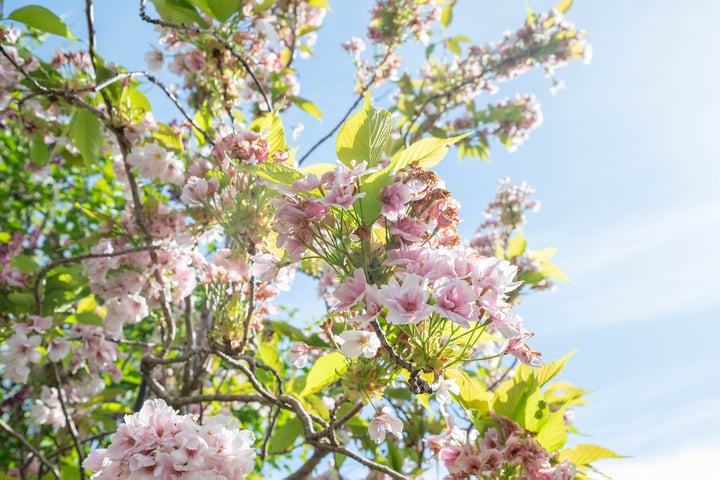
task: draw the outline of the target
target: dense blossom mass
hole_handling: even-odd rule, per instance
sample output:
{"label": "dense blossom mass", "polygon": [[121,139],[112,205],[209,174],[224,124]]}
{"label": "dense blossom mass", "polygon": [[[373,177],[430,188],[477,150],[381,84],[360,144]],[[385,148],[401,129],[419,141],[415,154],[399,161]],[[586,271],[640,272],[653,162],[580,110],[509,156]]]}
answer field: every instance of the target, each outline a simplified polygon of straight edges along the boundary
{"label": "dense blossom mass", "polygon": [[[565,447],[574,408],[586,392],[554,379],[569,357],[545,363],[515,307],[530,289],[548,289],[565,276],[550,261],[555,249],[530,249],[522,231],[528,213],[540,208],[532,188],[503,179],[473,240],[466,242],[458,232],[461,205],[434,168],[455,145],[461,157],[487,158],[495,142],[513,152],[543,122],[535,95],[504,91],[512,80],[537,67],[550,77],[553,91],[562,86],[554,71],[571,60],[591,57],[584,33],[564,18],[571,2],[562,1],[547,14],[529,11],[522,27],[494,42],[479,43],[448,28],[463,7],[456,1],[378,0],[370,3],[365,34],[338,40],[355,69],[355,98],[344,118],[327,120],[329,133],[314,144],[298,143],[303,124],[287,125],[288,111],[321,118],[319,107],[301,95],[302,60],[311,57],[331,7],[326,0],[224,2],[209,0],[139,0],[139,21],[156,29],[158,41],[145,55],[148,71],[129,71],[105,56],[92,1],[84,2],[84,22],[34,4],[19,7],[0,19],[0,191],[0,270],[0,461],[10,478],[233,480],[243,478],[418,478],[442,464],[450,480],[473,478],[551,480],[585,478],[596,460],[616,455],[594,446]],[[404,61],[414,44],[426,54],[414,70]],[[334,137],[336,155],[319,157],[317,147]],[[152,110],[161,101],[173,107],[173,119]]]}

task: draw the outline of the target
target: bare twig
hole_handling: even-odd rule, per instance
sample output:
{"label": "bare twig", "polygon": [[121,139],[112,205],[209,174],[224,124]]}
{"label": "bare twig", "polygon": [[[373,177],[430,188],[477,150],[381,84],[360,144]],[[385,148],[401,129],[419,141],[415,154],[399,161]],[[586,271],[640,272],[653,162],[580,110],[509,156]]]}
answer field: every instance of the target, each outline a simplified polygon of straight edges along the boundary
{"label": "bare twig", "polygon": [[313,470],[318,466],[324,457],[331,453],[330,450],[324,449],[317,449],[311,458],[304,463],[301,467],[292,474],[285,479],[288,480],[306,480],[310,478]]}

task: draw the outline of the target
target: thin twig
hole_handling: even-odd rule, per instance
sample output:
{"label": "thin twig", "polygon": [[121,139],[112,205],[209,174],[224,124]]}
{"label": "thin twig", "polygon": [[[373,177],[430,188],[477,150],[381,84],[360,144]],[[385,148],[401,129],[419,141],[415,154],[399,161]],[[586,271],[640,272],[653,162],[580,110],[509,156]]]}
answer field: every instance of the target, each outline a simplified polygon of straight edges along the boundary
{"label": "thin twig", "polygon": [[15,438],[34,455],[35,455],[42,464],[47,468],[48,468],[55,478],[59,480],[61,479],[60,473],[54,465],[20,433],[16,432],[13,428],[0,418],[0,428]]}
{"label": "thin twig", "polygon": [[69,412],[66,402],[64,389],[58,365],[55,361],[51,363],[57,385],[58,397],[62,412],[65,417],[68,428],[77,452],[81,479],[84,480],[87,478],[86,474],[82,466],[85,458],[84,452],[79,438],[79,434],[77,428],[73,419]]}
{"label": "thin twig", "polygon": [[147,15],[146,10],[146,0],[140,0],[140,15],[141,19],[148,23],[172,29],[183,30],[192,33],[211,36],[225,47],[235,59],[239,61],[242,65],[255,84],[264,100],[268,112],[272,111],[272,104],[265,92],[259,80],[246,60],[241,55],[236,52],[230,43],[216,32],[202,28],[194,24],[180,24],[168,22],[160,19],[153,18]]}

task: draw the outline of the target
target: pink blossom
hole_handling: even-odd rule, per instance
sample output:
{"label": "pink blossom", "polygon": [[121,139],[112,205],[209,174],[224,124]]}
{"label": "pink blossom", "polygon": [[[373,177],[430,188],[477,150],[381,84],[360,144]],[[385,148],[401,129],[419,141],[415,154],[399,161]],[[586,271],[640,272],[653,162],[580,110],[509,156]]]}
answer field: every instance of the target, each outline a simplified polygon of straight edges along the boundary
{"label": "pink blossom", "polygon": [[410,200],[411,196],[410,190],[405,183],[394,183],[382,188],[380,196],[383,205],[382,206],[381,212],[385,218],[391,221],[395,221],[400,217],[404,215],[407,208],[407,204]]}
{"label": "pink blossom", "polygon": [[505,348],[506,352],[511,354],[518,358],[521,362],[534,367],[541,367],[544,363],[541,357],[541,353],[533,350],[524,342],[534,334],[528,333],[521,334],[521,336],[509,339]]}
{"label": "pink blossom", "polygon": [[322,180],[325,180],[325,185],[327,189],[327,194],[321,199],[324,204],[336,206],[345,209],[349,209],[356,199],[364,197],[366,193],[358,193],[356,184],[358,177],[362,175],[365,171],[364,164],[355,167],[351,170],[342,164],[338,164],[334,171],[323,176]]}
{"label": "pink blossom", "polygon": [[423,320],[431,311],[431,307],[427,304],[430,294],[427,279],[414,274],[407,274],[403,280],[402,286],[394,280],[387,284],[382,286],[378,295],[382,303],[387,307],[388,311],[386,319],[390,324],[400,324],[417,323]]}
{"label": "pink blossom", "polygon": [[386,433],[390,433],[398,438],[402,438],[403,426],[402,422],[398,417],[393,416],[389,407],[383,407],[381,414],[372,419],[369,425],[369,432],[370,438],[378,444],[384,442]]}
{"label": "pink blossom", "polygon": [[70,351],[71,345],[65,338],[57,337],[50,341],[48,346],[47,353],[49,359],[54,362],[60,361],[65,358]]}
{"label": "pink blossom", "polygon": [[291,347],[290,354],[290,360],[292,365],[297,368],[303,368],[307,363],[308,359],[308,355],[310,348],[303,342],[297,342]]}
{"label": "pink blossom", "polygon": [[367,331],[346,330],[340,334],[338,338],[341,350],[346,357],[351,358],[362,356],[366,358],[374,358],[381,345],[376,333]]}
{"label": "pink blossom", "polygon": [[433,298],[437,301],[433,307],[438,313],[452,321],[457,323],[466,328],[470,327],[469,321],[477,320],[480,313],[480,309],[476,302],[476,296],[471,286],[464,280],[457,278],[452,278],[446,277],[437,281],[433,290]]}
{"label": "pink blossom", "polygon": [[149,315],[148,306],[144,297],[134,294],[110,299],[106,303],[105,329],[108,334],[115,337],[121,337],[123,326],[127,323],[137,323]]}
{"label": "pink blossom", "polygon": [[340,310],[352,307],[363,299],[367,286],[365,273],[363,269],[357,268],[352,277],[348,277],[340,283],[334,291],[334,296],[340,301],[333,306],[333,310]]}

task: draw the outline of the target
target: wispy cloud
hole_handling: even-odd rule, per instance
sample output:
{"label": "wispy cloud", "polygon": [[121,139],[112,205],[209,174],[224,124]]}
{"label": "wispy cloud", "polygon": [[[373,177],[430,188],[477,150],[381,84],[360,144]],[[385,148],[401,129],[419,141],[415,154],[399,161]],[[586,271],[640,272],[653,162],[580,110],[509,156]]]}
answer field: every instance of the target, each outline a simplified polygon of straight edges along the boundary
{"label": "wispy cloud", "polygon": [[582,233],[574,237],[572,243],[576,248],[566,248],[560,262],[575,285],[564,286],[549,301],[554,312],[552,329],[578,330],[615,325],[621,322],[645,320],[662,315],[700,310],[720,306],[720,297],[717,293],[717,268],[720,264],[720,249],[717,244],[720,233],[720,197],[716,194],[701,202],[682,208],[658,212],[617,224],[600,232]]}

